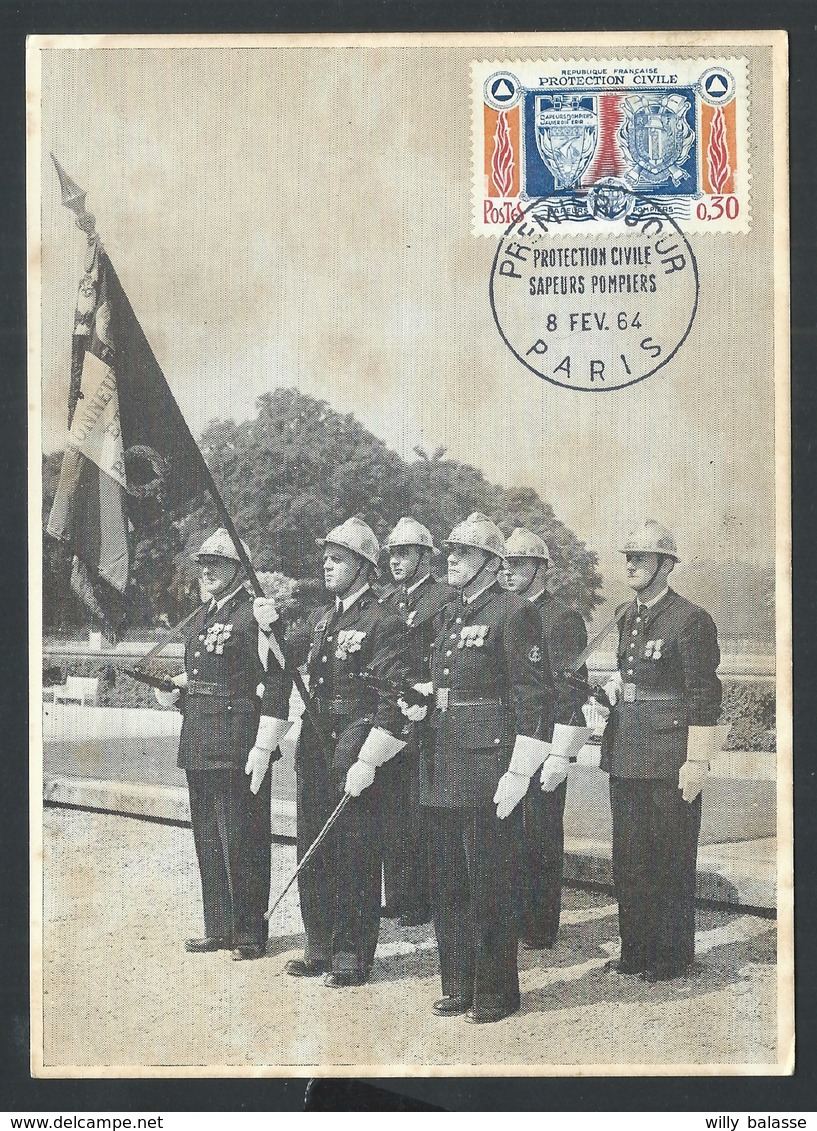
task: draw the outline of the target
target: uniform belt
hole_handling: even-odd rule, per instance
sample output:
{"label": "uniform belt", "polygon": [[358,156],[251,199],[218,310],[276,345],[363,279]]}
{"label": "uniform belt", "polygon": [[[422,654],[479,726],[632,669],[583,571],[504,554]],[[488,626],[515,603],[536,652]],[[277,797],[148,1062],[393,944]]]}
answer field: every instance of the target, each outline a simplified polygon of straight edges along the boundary
{"label": "uniform belt", "polygon": [[502,700],[498,699],[470,698],[456,698],[451,696],[449,688],[438,688],[435,693],[435,702],[436,708],[440,711],[446,711],[454,707],[475,706],[490,706],[502,709],[503,705]]}
{"label": "uniform belt", "polygon": [[365,705],[361,700],[349,699],[338,697],[330,699],[316,697],[311,704],[319,714],[329,713],[350,715],[365,709]]}
{"label": "uniform belt", "polygon": [[197,680],[189,680],[186,689],[188,696],[204,696],[218,698],[222,698],[226,700],[232,698],[231,693],[223,689],[216,683]]}
{"label": "uniform belt", "polygon": [[622,698],[623,702],[628,703],[639,701],[648,701],[681,702],[684,697],[676,693],[668,692],[666,693],[639,688],[635,683],[624,683],[622,686]]}

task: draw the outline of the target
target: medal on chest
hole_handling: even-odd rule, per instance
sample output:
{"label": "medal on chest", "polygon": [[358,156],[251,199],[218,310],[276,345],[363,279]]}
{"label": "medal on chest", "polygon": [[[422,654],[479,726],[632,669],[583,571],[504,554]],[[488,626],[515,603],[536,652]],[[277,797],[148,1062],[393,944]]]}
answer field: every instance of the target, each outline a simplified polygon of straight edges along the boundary
{"label": "medal on chest", "polygon": [[342,630],[338,632],[337,641],[337,647],[335,651],[336,658],[342,660],[346,660],[350,654],[360,651],[363,642],[366,636],[366,632],[358,630]]}
{"label": "medal on chest", "polygon": [[468,625],[461,628],[460,637],[457,647],[460,649],[466,648],[483,647],[489,630],[489,625]]}
{"label": "medal on chest", "polygon": [[205,649],[209,652],[219,655],[223,654],[225,643],[230,639],[233,629],[233,624],[215,623],[208,627],[204,642]]}

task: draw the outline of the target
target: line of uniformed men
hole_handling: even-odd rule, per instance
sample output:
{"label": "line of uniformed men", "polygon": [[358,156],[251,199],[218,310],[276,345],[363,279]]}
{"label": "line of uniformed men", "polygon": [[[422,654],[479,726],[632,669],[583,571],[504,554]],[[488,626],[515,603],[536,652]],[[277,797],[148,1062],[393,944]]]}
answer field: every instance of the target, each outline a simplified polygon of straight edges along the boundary
{"label": "line of uniformed men", "polygon": [[[186,942],[192,952],[230,947],[236,960],[264,954],[269,867],[269,765],[287,741],[295,748],[299,861],[345,793],[352,800],[298,880],[306,942],[303,957],[289,961],[286,973],[340,987],[365,983],[373,963],[381,911],[381,866],[385,864],[387,909],[406,925],[435,920],[443,994],[432,1010],[478,1023],[500,1020],[520,1007],[517,946],[551,948],[559,925],[564,842],[563,821],[569,761],[590,735],[583,717],[585,666],[576,666],[587,640],[583,619],[547,593],[548,548],[537,535],[518,527],[506,542],[496,524],[477,512],[456,527],[446,541],[448,586],[431,575],[432,538],[414,518],[402,518],[386,543],[395,586],[379,600],[373,588],[381,549],[371,528],[351,517],[321,540],[329,604],[286,641],[294,663],[307,662],[312,718],[288,721],[289,680],[269,654],[266,632],[281,618],[273,600],[251,601],[239,581],[237,553],[221,530],[199,551],[202,584],[212,599],[190,630],[179,684],[184,714],[179,763],[187,770],[205,913],[205,936]],[[635,601],[619,609],[619,671],[607,686],[614,705],[603,743],[603,767],[609,771],[613,829],[613,863],[623,945],[618,972],[659,979],[682,975],[693,959],[695,858],[700,821],[700,792],[714,747],[720,700],[717,633],[709,615],[668,588],[667,579],[679,556],[670,532],[648,519],[623,548]]]}

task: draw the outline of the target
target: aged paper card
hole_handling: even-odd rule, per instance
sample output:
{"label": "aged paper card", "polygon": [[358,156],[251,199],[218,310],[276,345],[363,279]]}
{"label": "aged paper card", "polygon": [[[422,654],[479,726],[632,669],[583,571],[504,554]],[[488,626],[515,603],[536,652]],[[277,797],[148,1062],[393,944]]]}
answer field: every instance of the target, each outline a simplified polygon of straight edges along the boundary
{"label": "aged paper card", "polygon": [[[787,56],[784,32],[326,36],[30,37],[28,47],[28,172],[31,629],[32,1072],[37,1076],[510,1075],[782,1074],[793,1071],[793,1015]],[[240,585],[249,556],[269,602],[255,608]],[[330,815],[332,827],[289,888],[296,867]],[[418,585],[439,584],[440,603],[418,597]]]}

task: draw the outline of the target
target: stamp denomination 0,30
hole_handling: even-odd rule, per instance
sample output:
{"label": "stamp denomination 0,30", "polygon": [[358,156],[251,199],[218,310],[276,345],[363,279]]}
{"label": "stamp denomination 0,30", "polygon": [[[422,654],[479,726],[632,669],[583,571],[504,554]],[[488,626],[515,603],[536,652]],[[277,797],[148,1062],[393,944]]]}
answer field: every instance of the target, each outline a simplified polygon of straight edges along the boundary
{"label": "stamp denomination 0,30", "polygon": [[607,184],[649,195],[688,231],[748,232],[750,220],[747,73],[745,58],[722,58],[619,60],[484,61],[472,64],[472,217],[475,234],[498,235],[521,216],[527,203],[538,199],[563,208],[562,222],[577,228],[598,217],[591,212],[588,197],[594,187]]}
{"label": "stamp denomination 0,30", "polygon": [[[666,364],[682,346],[694,321],[698,298],[698,271],[692,248],[676,223],[655,200],[608,186],[590,193],[590,209],[604,216],[605,229],[584,228],[585,240],[564,232],[558,211],[543,201],[533,201],[500,239],[491,272],[490,297],[493,314],[501,336],[520,362],[539,377],[566,388],[601,391],[626,387],[651,375]],[[567,198],[568,212],[576,203]]]}

